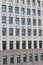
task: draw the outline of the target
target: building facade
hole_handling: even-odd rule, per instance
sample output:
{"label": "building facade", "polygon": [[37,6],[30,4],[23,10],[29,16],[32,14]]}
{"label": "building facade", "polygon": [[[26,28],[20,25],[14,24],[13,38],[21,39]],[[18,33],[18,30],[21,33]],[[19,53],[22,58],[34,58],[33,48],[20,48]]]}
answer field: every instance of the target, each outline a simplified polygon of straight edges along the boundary
{"label": "building facade", "polygon": [[43,65],[43,0],[0,0],[0,65]]}

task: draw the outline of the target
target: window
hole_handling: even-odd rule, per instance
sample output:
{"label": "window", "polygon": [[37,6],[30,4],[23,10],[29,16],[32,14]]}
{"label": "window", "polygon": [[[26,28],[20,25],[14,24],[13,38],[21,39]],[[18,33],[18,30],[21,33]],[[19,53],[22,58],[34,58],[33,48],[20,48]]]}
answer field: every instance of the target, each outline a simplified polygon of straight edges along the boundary
{"label": "window", "polygon": [[21,63],[21,55],[17,55],[17,63]]}
{"label": "window", "polygon": [[9,13],[12,13],[13,11],[13,7],[11,6],[9,6]]}
{"label": "window", "polygon": [[25,9],[23,8],[21,8],[21,14],[25,14]]}
{"label": "window", "polygon": [[13,24],[13,17],[9,17],[9,24]]}
{"label": "window", "polygon": [[42,41],[39,41],[39,48],[42,48]]}
{"label": "window", "polygon": [[33,19],[33,25],[36,25],[36,19]]}
{"label": "window", "polygon": [[21,4],[24,4],[25,1],[23,0],[21,0]]}
{"label": "window", "polygon": [[16,28],[16,36],[19,36],[20,32],[19,28]]}
{"label": "window", "polygon": [[26,41],[22,41],[22,49],[26,49]]}
{"label": "window", "polygon": [[27,15],[30,15],[30,9],[27,8]]}
{"label": "window", "polygon": [[19,3],[19,0],[15,0],[16,3]]}
{"label": "window", "polygon": [[18,14],[19,14],[19,7],[15,7],[15,13]]}
{"label": "window", "polygon": [[6,12],[6,5],[2,5],[2,12]]}
{"label": "window", "polygon": [[10,64],[14,64],[14,55],[11,55],[10,58]]}
{"label": "window", "polygon": [[40,28],[38,33],[40,37],[41,35],[42,37],[42,30]]}
{"label": "window", "polygon": [[23,62],[27,62],[27,55],[25,53],[23,56]]}
{"label": "window", "polygon": [[38,54],[35,54],[35,61],[38,61]]}
{"label": "window", "polygon": [[13,34],[13,28],[9,28],[9,35],[12,36]]}
{"label": "window", "polygon": [[22,36],[25,36],[25,29],[22,29]]}
{"label": "window", "polygon": [[21,18],[21,21],[22,25],[25,25],[25,18]]}
{"label": "window", "polygon": [[34,41],[34,49],[38,48],[37,47],[37,41]]}
{"label": "window", "polygon": [[6,16],[2,16],[2,23],[4,23],[5,25],[6,21]]}
{"label": "window", "polygon": [[41,26],[41,21],[42,20],[38,19],[38,25]]}
{"label": "window", "polygon": [[31,41],[28,41],[28,48],[31,49]]}
{"label": "window", "polygon": [[6,41],[2,41],[2,49],[5,50],[7,49],[7,42]]}
{"label": "window", "polygon": [[41,11],[39,9],[38,11],[38,16],[42,15],[41,14]]}
{"label": "window", "polygon": [[18,24],[19,24],[19,18],[15,18],[15,23]]}
{"label": "window", "polygon": [[10,48],[9,46],[10,50],[13,50],[13,41],[9,41],[9,44]]}
{"label": "window", "polygon": [[27,25],[31,25],[31,21],[28,17],[27,20]]}
{"label": "window", "polygon": [[30,0],[27,0],[27,4],[30,5]]}
{"label": "window", "polygon": [[33,36],[36,36],[37,34],[37,30],[35,29],[33,29]]}
{"label": "window", "polygon": [[41,53],[40,56],[40,60],[43,60],[43,53]]}
{"label": "window", "polygon": [[7,29],[6,28],[2,28],[2,35],[5,36],[7,35]]}
{"label": "window", "polygon": [[32,0],[32,3],[35,7],[35,0]]}
{"label": "window", "polygon": [[31,54],[29,54],[29,61],[32,62],[33,60],[33,55]]}
{"label": "window", "polygon": [[16,49],[20,49],[20,41],[16,41]]}
{"label": "window", "polygon": [[38,2],[38,6],[40,6],[40,1],[36,1]]}
{"label": "window", "polygon": [[28,29],[28,36],[31,36],[31,29]]}
{"label": "window", "polygon": [[42,2],[42,8],[43,6],[43,0]]}
{"label": "window", "polygon": [[7,56],[3,56],[3,64],[7,64]]}
{"label": "window", "polygon": [[32,9],[32,14],[35,15],[36,15],[36,10],[34,9]]}

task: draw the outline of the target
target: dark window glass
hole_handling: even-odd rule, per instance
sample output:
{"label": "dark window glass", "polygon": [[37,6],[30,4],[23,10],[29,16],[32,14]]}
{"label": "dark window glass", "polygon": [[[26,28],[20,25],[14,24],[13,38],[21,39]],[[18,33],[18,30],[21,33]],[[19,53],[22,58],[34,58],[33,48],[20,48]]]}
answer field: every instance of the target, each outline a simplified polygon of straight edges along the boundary
{"label": "dark window glass", "polygon": [[2,41],[2,49],[5,50],[7,49],[7,42],[6,41]]}
{"label": "dark window glass", "polygon": [[38,61],[38,54],[35,54],[35,61]]}
{"label": "dark window glass", "polygon": [[10,64],[14,64],[14,55],[11,55],[10,58]]}
{"label": "dark window glass", "polygon": [[25,29],[22,29],[22,36],[25,36]]}
{"label": "dark window glass", "polygon": [[17,63],[21,63],[21,56],[19,55],[17,55]]}
{"label": "dark window glass", "polygon": [[13,7],[11,6],[9,6],[9,13],[12,13],[13,11]]}
{"label": "dark window glass", "polygon": [[13,34],[13,28],[9,28],[9,35],[12,36]]}
{"label": "dark window glass", "polygon": [[23,62],[27,62],[27,55],[25,53],[23,56]]}
{"label": "dark window glass", "polygon": [[10,50],[13,50],[13,41],[9,41],[10,46],[9,44],[10,48],[9,46]]}
{"label": "dark window glass", "polygon": [[22,41],[22,49],[26,49],[26,41]]}
{"label": "dark window glass", "polygon": [[37,46],[37,41],[34,41],[34,47],[36,50]]}
{"label": "dark window glass", "polygon": [[19,36],[19,28],[16,28],[16,36]]}
{"label": "dark window glass", "polygon": [[7,64],[7,56],[3,56],[3,64]]}
{"label": "dark window glass", "polygon": [[40,60],[43,60],[43,53],[41,53],[40,58]]}
{"label": "dark window glass", "polygon": [[28,41],[28,48],[31,49],[31,41]]}
{"label": "dark window glass", "polygon": [[42,41],[39,41],[39,48],[42,48]]}
{"label": "dark window glass", "polygon": [[32,62],[33,60],[33,55],[31,54],[29,54],[29,61]]}
{"label": "dark window glass", "polygon": [[9,17],[9,24],[13,24],[13,17]]}
{"label": "dark window glass", "polygon": [[6,16],[2,16],[2,23],[6,24]]}
{"label": "dark window glass", "polygon": [[6,28],[2,28],[2,35],[4,36],[8,35],[5,33],[7,33],[7,29]]}
{"label": "dark window glass", "polygon": [[16,49],[20,49],[20,41],[16,41]]}

